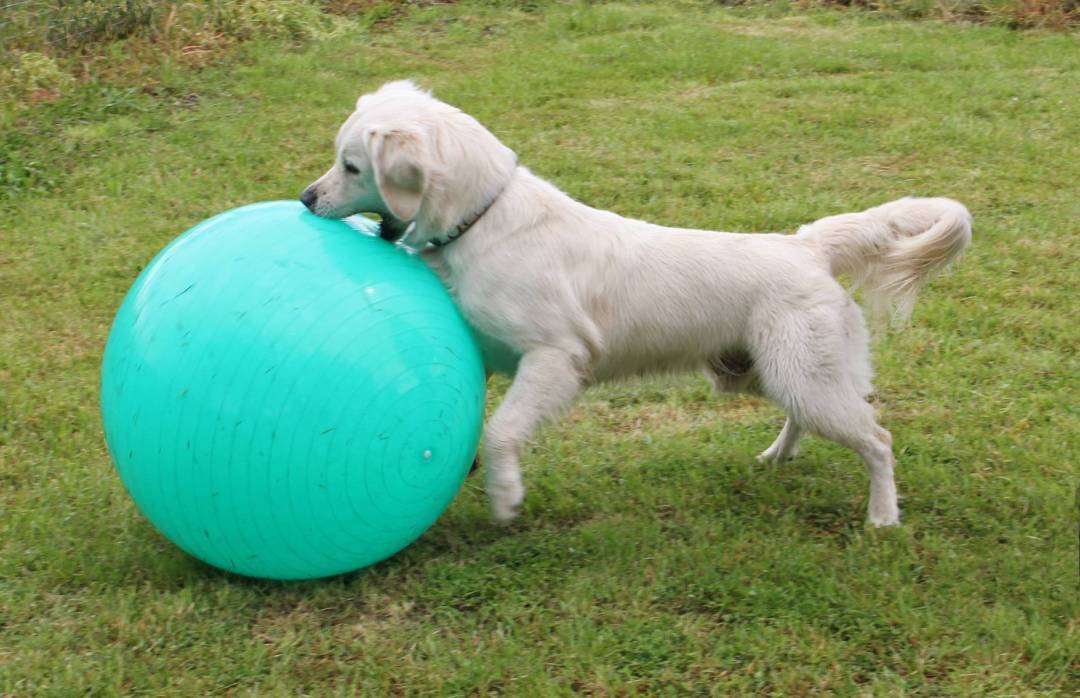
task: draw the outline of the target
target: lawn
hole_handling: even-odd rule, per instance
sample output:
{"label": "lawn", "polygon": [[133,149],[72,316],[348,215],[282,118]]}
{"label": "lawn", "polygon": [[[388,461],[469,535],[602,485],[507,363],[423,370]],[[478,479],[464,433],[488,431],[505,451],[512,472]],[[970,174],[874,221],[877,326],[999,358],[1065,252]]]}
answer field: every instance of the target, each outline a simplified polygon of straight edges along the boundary
{"label": "lawn", "polygon": [[[165,61],[131,90],[123,75],[91,83],[4,120],[0,244],[0,695],[220,694],[651,695],[713,694],[1062,695],[1080,692],[1080,642],[1076,513],[1080,307],[1080,44],[1075,35],[883,20],[860,13],[737,11],[699,4],[555,5],[536,11],[467,3],[415,9],[395,21],[297,47],[278,41],[250,43],[226,63],[196,71]],[[135,509],[109,463],[98,413],[98,369],[112,315],[141,267],[169,240],[204,217],[247,202],[292,197],[330,165],[333,136],[359,93],[399,77],[412,77],[485,122],[530,168],[589,204],[670,225],[745,231],[791,230],[801,222],[911,194],[953,196],[970,206],[976,221],[974,246],[960,264],[928,287],[907,330],[883,334],[875,344],[878,408],[895,441],[904,524],[879,531],[864,526],[867,478],[854,453],[812,437],[790,464],[760,467],[753,459],[783,424],[780,411],[758,399],[714,396],[700,376],[667,378],[595,388],[527,451],[525,514],[507,530],[490,524],[480,478],[472,478],[443,518],[411,548],[369,570],[313,583],[272,583],[229,576],[190,559],[160,536]]]}

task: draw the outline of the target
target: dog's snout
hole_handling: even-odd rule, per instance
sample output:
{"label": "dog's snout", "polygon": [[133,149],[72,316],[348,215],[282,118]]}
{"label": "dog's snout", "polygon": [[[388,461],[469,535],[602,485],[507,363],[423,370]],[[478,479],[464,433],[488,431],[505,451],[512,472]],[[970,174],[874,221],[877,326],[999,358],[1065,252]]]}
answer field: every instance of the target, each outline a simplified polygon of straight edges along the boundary
{"label": "dog's snout", "polygon": [[318,198],[318,194],[315,192],[313,187],[309,187],[303,191],[300,196],[300,200],[309,210],[314,211],[314,206]]}

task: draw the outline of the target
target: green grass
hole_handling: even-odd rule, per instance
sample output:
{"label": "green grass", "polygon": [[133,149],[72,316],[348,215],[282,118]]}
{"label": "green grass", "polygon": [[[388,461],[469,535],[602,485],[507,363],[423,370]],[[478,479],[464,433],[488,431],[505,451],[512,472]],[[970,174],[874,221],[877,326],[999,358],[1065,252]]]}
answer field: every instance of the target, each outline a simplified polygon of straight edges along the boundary
{"label": "green grass", "polygon": [[[416,9],[385,33],[351,33],[299,50],[282,43],[252,43],[230,64],[195,72],[166,63],[137,86],[92,82],[56,101],[24,110],[4,124],[0,234],[0,693],[7,695],[387,693],[555,695],[706,694],[1065,695],[1080,691],[1076,517],[1079,363],[1077,222],[1080,218],[1080,56],[1075,37],[824,13],[796,16],[661,4],[566,5],[539,12],[469,4]],[[908,330],[875,345],[881,419],[894,435],[905,525],[893,531],[864,528],[867,479],[853,453],[812,437],[790,465],[763,468],[752,461],[781,427],[779,411],[755,398],[717,398],[695,376],[596,388],[534,444],[524,461],[529,492],[522,520],[506,531],[489,524],[479,478],[473,478],[439,523],[407,551],[366,571],[326,581],[285,585],[234,578],[191,560],[158,535],[134,508],[109,464],[97,409],[97,371],[112,314],[142,265],[173,236],[216,211],[252,201],[293,196],[329,164],[333,136],[360,91],[409,75],[483,120],[536,171],[590,204],[671,225],[740,230],[789,230],[801,222],[908,194],[946,194],[967,202],[976,217],[976,243],[957,269],[931,284]]]}

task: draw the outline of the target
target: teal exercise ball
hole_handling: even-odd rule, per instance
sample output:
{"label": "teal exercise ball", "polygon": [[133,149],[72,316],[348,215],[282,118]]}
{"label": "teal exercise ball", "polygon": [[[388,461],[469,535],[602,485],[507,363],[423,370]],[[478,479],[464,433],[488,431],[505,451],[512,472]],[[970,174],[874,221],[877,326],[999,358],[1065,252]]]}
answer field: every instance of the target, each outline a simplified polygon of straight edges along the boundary
{"label": "teal exercise ball", "polygon": [[375,236],[375,225],[365,219],[350,223],[315,217],[298,202],[260,203],[225,212],[193,227],[170,244],[142,271],[120,307],[107,342],[102,367],[101,404],[106,441],[119,475],[139,509],[160,532],[189,554],[220,568],[247,576],[274,579],[312,579],[356,570],[391,556],[415,540],[437,520],[459,490],[475,456],[483,415],[485,372],[475,341],[443,285],[419,258]]}

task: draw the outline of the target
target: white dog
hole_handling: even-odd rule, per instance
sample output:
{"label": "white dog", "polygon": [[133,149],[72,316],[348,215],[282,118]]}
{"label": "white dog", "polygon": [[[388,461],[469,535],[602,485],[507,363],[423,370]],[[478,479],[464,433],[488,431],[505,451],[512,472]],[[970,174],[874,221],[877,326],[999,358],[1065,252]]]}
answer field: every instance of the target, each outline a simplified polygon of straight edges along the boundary
{"label": "white dog", "polygon": [[651,372],[702,368],[719,390],[756,389],[783,407],[788,418],[778,438],[759,458],[779,462],[792,456],[804,431],[811,431],[858,451],[870,473],[869,521],[878,526],[899,524],[890,433],[876,423],[873,409],[864,399],[872,391],[868,336],[861,311],[835,277],[849,274],[870,298],[892,303],[901,313],[908,312],[925,281],[960,254],[971,240],[971,217],[965,206],[946,198],[902,199],[863,211],[828,217],[801,227],[795,235],[722,233],[661,227],[582,205],[518,164],[515,154],[473,118],[403,80],[361,97],[337,136],[335,165],[300,197],[315,214],[334,218],[375,211],[405,230],[403,244],[424,249],[424,258],[444,280],[468,321],[481,333],[522,355],[510,388],[485,428],[487,487],[495,520],[506,523],[517,515],[525,493],[518,462],[522,447],[542,422],[558,415],[590,383]]}

